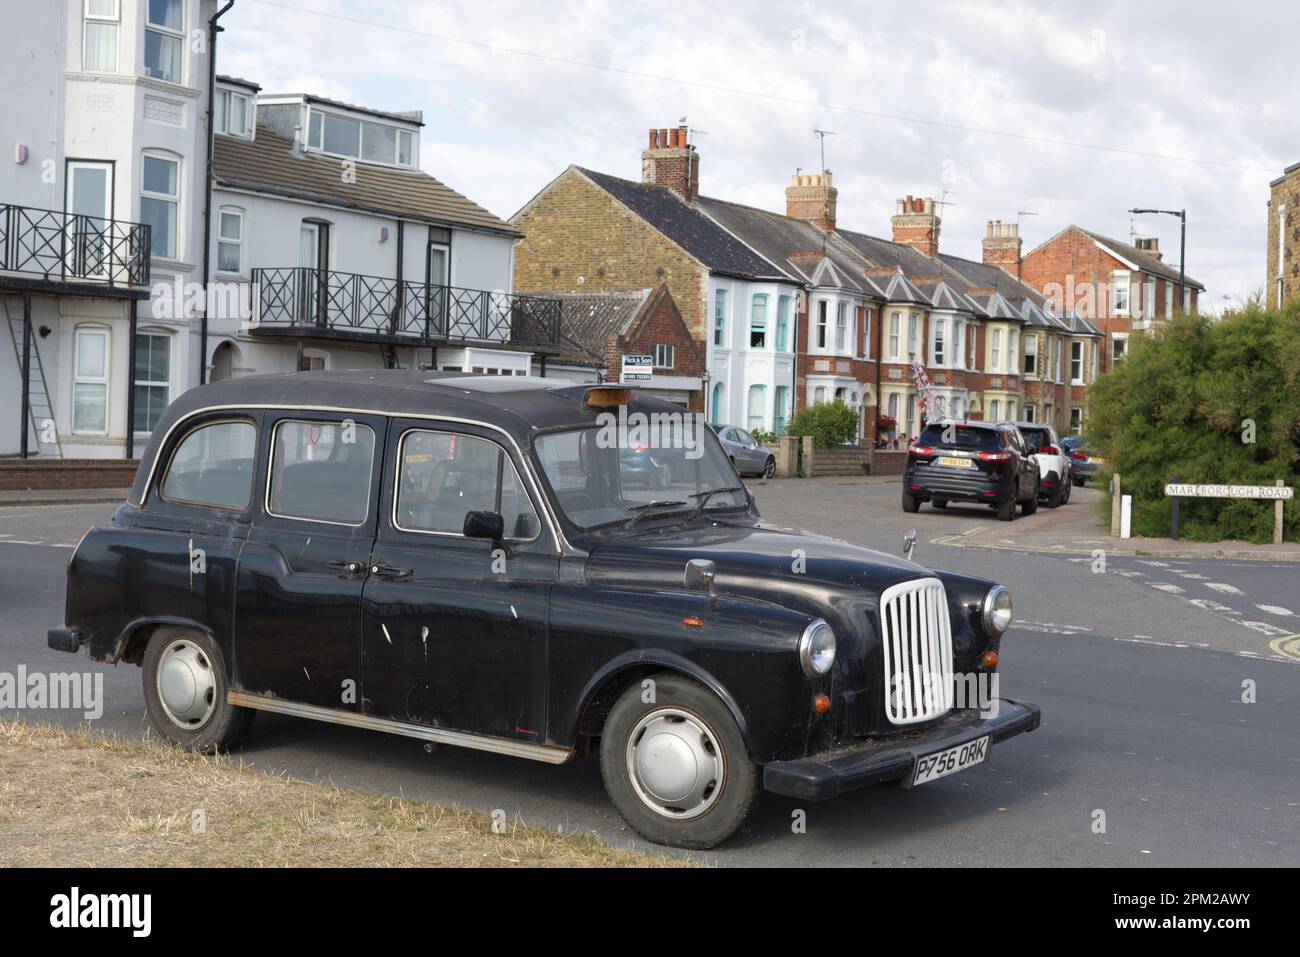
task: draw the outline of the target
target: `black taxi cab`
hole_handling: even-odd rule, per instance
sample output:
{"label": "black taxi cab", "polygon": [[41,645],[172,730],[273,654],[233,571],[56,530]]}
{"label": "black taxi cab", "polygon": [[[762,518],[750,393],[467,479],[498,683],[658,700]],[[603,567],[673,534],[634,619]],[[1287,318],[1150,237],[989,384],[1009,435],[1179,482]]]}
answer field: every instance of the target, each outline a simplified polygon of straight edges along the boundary
{"label": "black taxi cab", "polygon": [[[153,432],[128,499],[105,526],[88,529],[69,560],[65,620],[47,634],[51,648],[142,666],[146,712],[161,736],[209,752],[236,747],[262,710],[557,764],[597,754],[609,795],[627,822],[650,841],[692,848],[714,847],[744,824],[762,790],[817,801],[872,782],[924,784],[989,760],[991,746],[1039,725],[1039,709],[994,695],[1000,641],[1013,616],[1007,590],[988,580],[941,572],[845,542],[766,524],[711,430],[679,407],[623,388],[558,384],[552,379],[421,372],[316,372],[242,378],[194,389],[175,400]],[[656,480],[629,475],[628,446],[646,452]]]}

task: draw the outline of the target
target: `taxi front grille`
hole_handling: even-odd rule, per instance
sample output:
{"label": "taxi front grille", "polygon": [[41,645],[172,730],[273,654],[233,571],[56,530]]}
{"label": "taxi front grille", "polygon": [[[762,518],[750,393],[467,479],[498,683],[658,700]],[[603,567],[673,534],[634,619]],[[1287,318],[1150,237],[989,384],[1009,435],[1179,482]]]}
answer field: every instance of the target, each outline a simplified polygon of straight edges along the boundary
{"label": "taxi front grille", "polygon": [[942,717],[953,705],[952,636],[946,594],[942,583],[934,578],[897,584],[886,590],[881,599],[886,714],[890,722],[897,725],[907,725]]}

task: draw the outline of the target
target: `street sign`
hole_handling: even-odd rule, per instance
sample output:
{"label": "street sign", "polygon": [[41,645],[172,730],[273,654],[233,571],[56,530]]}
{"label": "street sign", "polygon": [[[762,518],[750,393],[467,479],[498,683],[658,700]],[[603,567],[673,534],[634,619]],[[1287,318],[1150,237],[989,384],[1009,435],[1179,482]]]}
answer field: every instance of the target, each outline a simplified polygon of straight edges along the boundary
{"label": "street sign", "polygon": [[1168,497],[1187,497],[1241,499],[1292,500],[1294,496],[1294,488],[1278,486],[1256,486],[1199,484],[1166,484],[1164,494]]}
{"label": "street sign", "polygon": [[624,355],[622,361],[621,382],[648,382],[652,380],[653,356],[649,355]]}

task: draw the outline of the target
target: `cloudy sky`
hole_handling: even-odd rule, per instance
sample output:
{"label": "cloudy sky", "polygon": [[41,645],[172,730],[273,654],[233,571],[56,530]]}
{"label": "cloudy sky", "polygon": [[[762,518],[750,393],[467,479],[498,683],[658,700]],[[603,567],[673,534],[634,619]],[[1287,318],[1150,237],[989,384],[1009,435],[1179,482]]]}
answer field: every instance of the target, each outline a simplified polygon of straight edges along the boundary
{"label": "cloudy sky", "polygon": [[835,172],[841,225],[887,237],[895,199],[906,194],[948,196],[941,249],[977,259],[986,220],[1022,218],[1026,252],[1071,222],[1125,240],[1136,233],[1158,236],[1167,262],[1177,263],[1178,223],[1174,217],[1129,217],[1132,206],[1189,210],[1187,272],[1210,287],[1204,304],[1217,308],[1263,287],[1267,183],[1300,157],[1294,0],[1236,3],[1230,16],[1221,4],[938,0],[813,3],[771,0],[657,3],[476,0],[238,0],[224,22],[219,70],[261,82],[265,92],[311,92],[386,110],[420,109],[425,117],[421,167],[506,219],[570,163],[636,179],[648,128],[670,126],[686,115],[701,156],[702,193],[783,211],[785,186],[796,168],[814,172],[820,164],[814,126],[826,130],[826,166]]}

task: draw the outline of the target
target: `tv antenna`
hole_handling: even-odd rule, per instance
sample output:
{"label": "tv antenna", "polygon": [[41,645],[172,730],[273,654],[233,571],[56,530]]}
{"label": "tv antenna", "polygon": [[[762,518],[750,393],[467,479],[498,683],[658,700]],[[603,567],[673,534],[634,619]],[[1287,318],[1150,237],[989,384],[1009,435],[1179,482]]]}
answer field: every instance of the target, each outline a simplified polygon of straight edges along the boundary
{"label": "tv antenna", "polygon": [[813,128],[812,132],[819,138],[820,144],[820,149],[821,169],[823,173],[826,171],[825,152],[825,137],[832,135],[837,135],[836,131],[822,130],[819,125]]}
{"label": "tv antenna", "polygon": [[1035,216],[1040,215],[1035,212],[1021,209],[1017,211],[1017,232],[1019,232],[1021,225],[1022,227],[1024,217],[1029,216]]}

